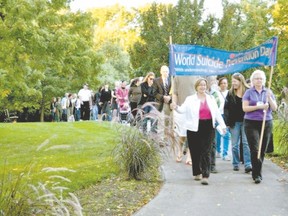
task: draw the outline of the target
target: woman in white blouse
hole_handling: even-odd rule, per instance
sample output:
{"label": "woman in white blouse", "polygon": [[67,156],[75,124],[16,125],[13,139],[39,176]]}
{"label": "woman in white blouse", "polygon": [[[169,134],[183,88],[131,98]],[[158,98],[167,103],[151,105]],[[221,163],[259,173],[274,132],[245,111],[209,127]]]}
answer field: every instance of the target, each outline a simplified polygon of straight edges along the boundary
{"label": "woman in white blouse", "polygon": [[211,137],[214,132],[215,122],[217,121],[219,125],[221,132],[226,133],[226,126],[219,110],[216,103],[215,99],[210,95],[206,93],[207,89],[207,80],[203,78],[199,78],[195,83],[194,88],[195,86],[196,93],[190,96],[188,96],[182,105],[178,106],[174,103],[172,103],[171,108],[176,110],[178,113],[182,113],[185,117],[186,121],[184,122],[184,126],[187,130],[187,137],[190,153],[191,151],[192,163],[192,170],[194,178],[197,181],[201,180],[201,176],[202,174],[202,179],[201,183],[204,185],[208,185],[208,180],[210,173],[210,161]]}

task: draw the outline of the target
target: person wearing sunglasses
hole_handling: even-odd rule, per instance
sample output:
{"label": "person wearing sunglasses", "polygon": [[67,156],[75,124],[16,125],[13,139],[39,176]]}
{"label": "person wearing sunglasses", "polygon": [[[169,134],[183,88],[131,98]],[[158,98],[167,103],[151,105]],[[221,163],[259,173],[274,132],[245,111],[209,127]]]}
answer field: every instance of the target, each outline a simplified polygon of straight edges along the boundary
{"label": "person wearing sunglasses", "polygon": [[138,108],[143,110],[144,115],[141,119],[142,123],[143,122],[142,126],[143,128],[143,132],[146,133],[150,131],[148,129],[147,131],[147,126],[148,120],[150,121],[151,125],[151,130],[152,132],[156,132],[155,122],[153,118],[149,117],[150,113],[153,109],[153,102],[155,102],[155,91],[153,87],[153,83],[155,78],[155,76],[154,72],[148,72],[142,83],[140,84],[141,88],[141,98],[138,104]]}

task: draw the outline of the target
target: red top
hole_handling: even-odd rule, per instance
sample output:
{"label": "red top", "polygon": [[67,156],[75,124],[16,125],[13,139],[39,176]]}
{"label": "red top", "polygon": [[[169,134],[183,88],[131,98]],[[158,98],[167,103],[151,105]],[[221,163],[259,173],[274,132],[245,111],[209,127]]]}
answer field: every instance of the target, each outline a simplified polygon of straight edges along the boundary
{"label": "red top", "polygon": [[212,118],[212,116],[206,100],[205,98],[204,102],[200,102],[199,118],[201,120],[213,119]]}

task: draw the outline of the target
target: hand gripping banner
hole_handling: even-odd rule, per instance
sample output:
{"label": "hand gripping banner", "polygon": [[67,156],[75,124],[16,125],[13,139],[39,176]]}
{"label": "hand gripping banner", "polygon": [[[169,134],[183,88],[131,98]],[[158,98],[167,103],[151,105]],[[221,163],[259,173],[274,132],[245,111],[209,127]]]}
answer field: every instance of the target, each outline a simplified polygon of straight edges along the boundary
{"label": "hand gripping banner", "polygon": [[169,66],[171,75],[176,76],[183,76],[200,75],[204,76],[228,74],[245,71],[245,70],[261,66],[275,66],[276,62],[277,49],[278,37],[274,37],[259,46],[247,50],[241,51],[228,51],[215,49],[197,45],[185,45],[171,44],[169,51]]}

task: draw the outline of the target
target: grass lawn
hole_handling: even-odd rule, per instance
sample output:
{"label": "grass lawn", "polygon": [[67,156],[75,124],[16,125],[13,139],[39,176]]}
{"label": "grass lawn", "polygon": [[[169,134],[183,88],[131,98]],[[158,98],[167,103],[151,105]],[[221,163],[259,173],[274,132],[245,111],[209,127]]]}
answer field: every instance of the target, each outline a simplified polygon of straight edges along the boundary
{"label": "grass lawn", "polygon": [[[0,160],[0,181],[7,183],[7,179],[12,180],[16,178],[22,173],[24,173],[23,181],[35,185],[39,182],[52,185],[56,182],[60,182],[59,184],[68,188],[67,192],[73,192],[78,198],[83,208],[84,215],[130,215],[154,197],[158,192],[161,186],[161,182],[157,181],[151,182],[128,180],[123,175],[113,160],[112,156],[112,152],[121,135],[117,128],[121,125],[105,122],[94,122],[90,122],[58,123],[14,123],[10,124],[4,123],[0,124],[0,147],[1,151]],[[51,178],[51,176],[56,176],[65,177],[71,181],[65,181],[60,178]],[[52,172],[46,172],[59,167],[60,171]],[[0,193],[0,202],[3,198]]]}
{"label": "grass lawn", "polygon": [[65,183],[72,191],[83,188],[107,178],[118,174],[118,170],[112,160],[111,153],[115,144],[118,134],[111,124],[92,122],[76,122],[74,123],[28,123],[6,124],[0,124],[0,142],[1,154],[0,158],[1,165],[0,174],[3,174],[4,170],[16,174],[22,172],[26,172],[31,169],[30,179],[34,182],[46,182],[51,173],[42,171],[45,168],[51,167],[56,168],[66,168],[74,172],[62,171],[58,173],[70,179],[72,183]]}

